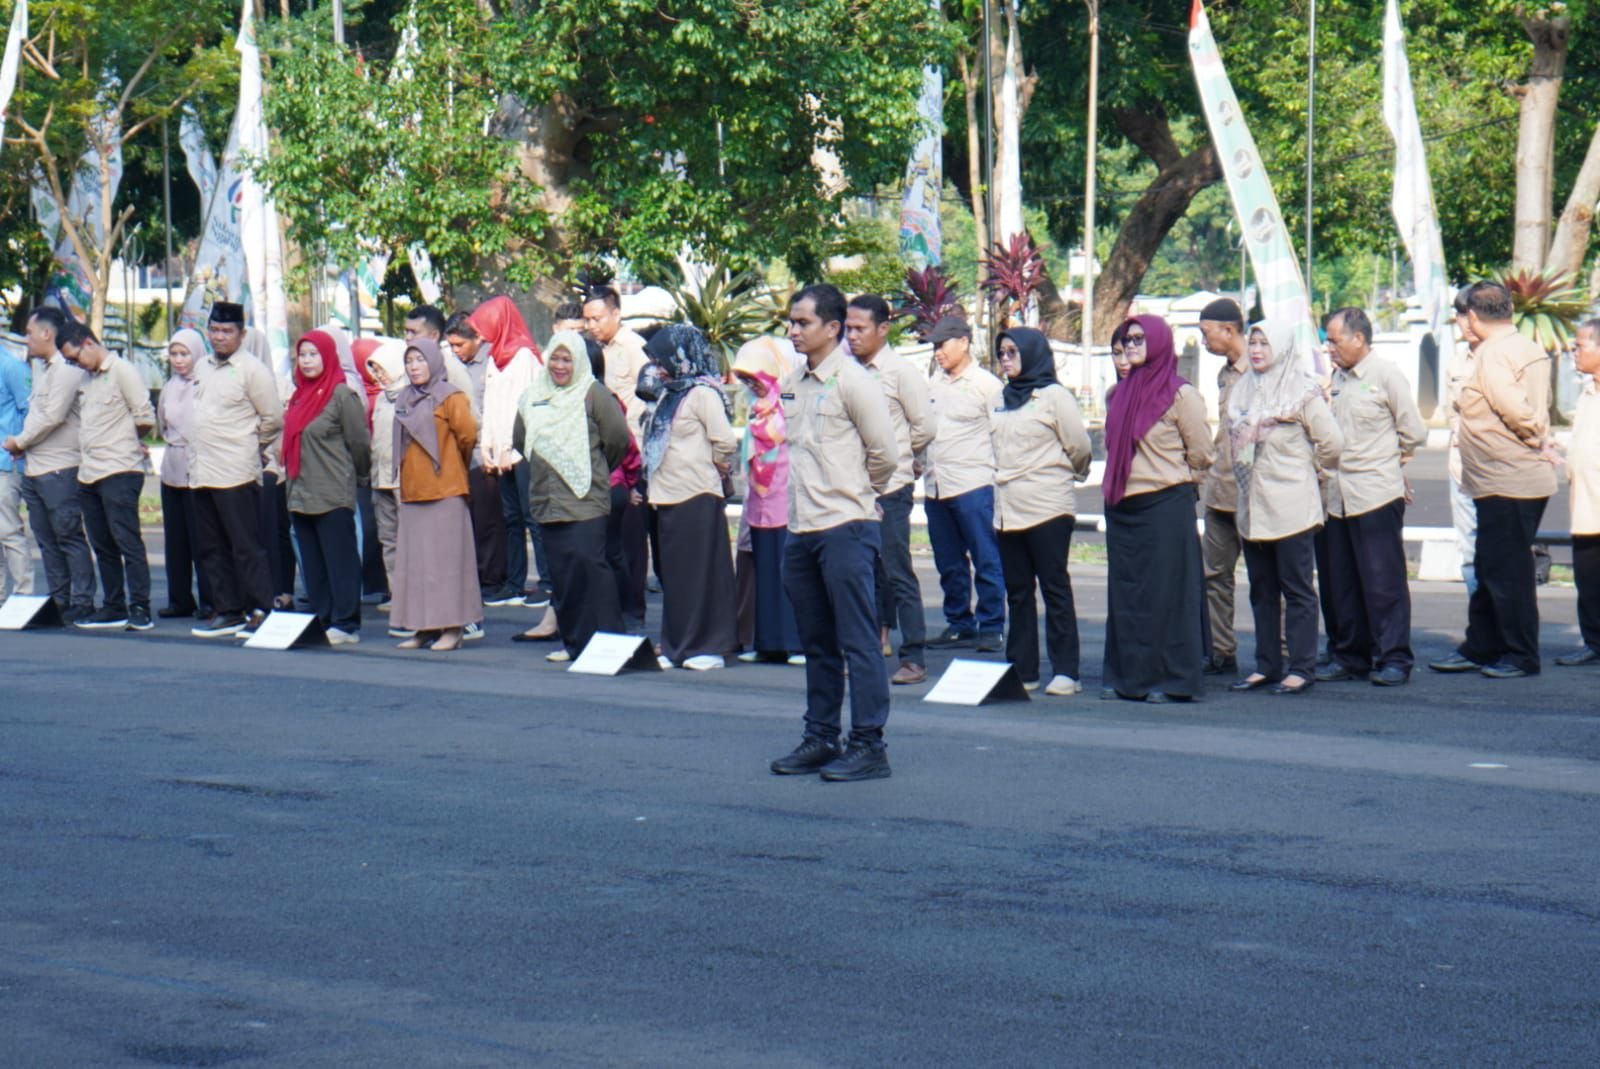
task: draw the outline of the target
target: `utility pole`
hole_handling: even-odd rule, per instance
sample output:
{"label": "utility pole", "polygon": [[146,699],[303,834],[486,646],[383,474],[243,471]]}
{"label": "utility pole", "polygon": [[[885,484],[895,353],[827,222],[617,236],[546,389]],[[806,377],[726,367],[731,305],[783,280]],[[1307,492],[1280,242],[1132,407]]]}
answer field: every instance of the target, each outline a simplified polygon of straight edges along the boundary
{"label": "utility pole", "polygon": [[1316,0],[1310,0],[1309,10],[1307,88],[1306,162],[1305,199],[1305,267],[1307,293],[1315,319],[1315,309],[1313,269],[1314,260],[1313,251],[1314,233],[1313,228],[1314,148],[1316,46]]}
{"label": "utility pole", "polygon": [[344,19],[344,9],[343,0],[332,0],[333,39],[334,43],[341,46],[345,44]]}
{"label": "utility pole", "polygon": [[172,298],[172,288],[170,275],[172,263],[172,223],[169,136],[169,123],[164,120],[162,126],[162,146],[164,219],[165,239],[165,258],[163,264],[163,276],[165,288],[167,334],[169,339],[174,329]]}
{"label": "utility pole", "polygon": [[1085,198],[1084,263],[1084,291],[1082,319],[1080,333],[1083,355],[1087,358],[1092,353],[1094,320],[1095,253],[1095,208],[1097,184],[1097,127],[1099,0],[1086,0],[1089,11],[1089,97],[1087,113],[1087,153]]}

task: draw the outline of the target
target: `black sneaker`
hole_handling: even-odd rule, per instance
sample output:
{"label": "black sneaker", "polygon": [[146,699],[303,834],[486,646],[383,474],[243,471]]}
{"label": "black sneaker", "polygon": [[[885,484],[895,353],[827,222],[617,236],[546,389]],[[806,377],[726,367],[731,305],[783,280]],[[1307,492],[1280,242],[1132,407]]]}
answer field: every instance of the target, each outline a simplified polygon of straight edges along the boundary
{"label": "black sneaker", "polygon": [[841,751],[837,743],[808,736],[793,752],[772,762],[770,766],[772,773],[779,775],[795,775],[815,773],[841,756]]}
{"label": "black sneaker", "polygon": [[942,649],[963,648],[973,646],[977,638],[976,632],[964,631],[954,628],[948,628],[941,634],[926,641],[927,648]]}
{"label": "black sneaker", "polygon": [[1217,676],[1231,676],[1237,674],[1238,666],[1236,658],[1213,655],[1207,658],[1203,667],[1203,674]]}
{"label": "black sneaker", "polygon": [[158,611],[158,617],[164,619],[169,619],[189,617],[193,615],[195,611],[194,607],[184,607],[169,605]]}
{"label": "black sneaker", "polygon": [[242,614],[227,614],[215,616],[205,623],[191,629],[191,636],[203,638],[224,638],[234,636],[245,627],[246,621]]}
{"label": "black sneaker", "polygon": [[498,607],[522,604],[524,596],[520,591],[502,590],[483,597],[483,603],[487,606]]}
{"label": "black sneaker", "polygon": [[126,629],[128,622],[128,613],[124,610],[119,610],[109,607],[101,608],[74,621],[74,627],[87,630],[119,630]]}
{"label": "black sneaker", "polygon": [[885,748],[881,744],[877,745],[852,739],[846,752],[823,767],[820,772],[822,780],[833,782],[847,782],[890,777],[891,772]]}
{"label": "black sneaker", "polygon": [[127,629],[137,631],[148,631],[153,629],[154,625],[148,607],[136,606],[130,610],[127,620]]}
{"label": "black sneaker", "polygon": [[239,639],[247,639],[255,634],[266,619],[268,615],[266,611],[258,609],[252,611],[246,616],[244,625],[236,635]]}
{"label": "black sneaker", "polygon": [[992,632],[980,632],[977,637],[976,644],[976,651],[989,653],[1000,652],[1004,651],[1004,632],[994,631]]}

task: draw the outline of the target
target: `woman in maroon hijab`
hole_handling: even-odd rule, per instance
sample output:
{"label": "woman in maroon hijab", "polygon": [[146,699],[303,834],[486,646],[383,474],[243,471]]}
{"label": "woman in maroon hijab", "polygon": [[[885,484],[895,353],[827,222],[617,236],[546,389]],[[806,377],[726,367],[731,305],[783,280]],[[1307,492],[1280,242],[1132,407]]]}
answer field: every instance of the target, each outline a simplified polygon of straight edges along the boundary
{"label": "woman in maroon hijab", "polygon": [[1212,463],[1212,436],[1201,394],[1178,375],[1171,331],[1159,316],[1137,316],[1126,321],[1118,331],[1131,372],[1110,391],[1105,432],[1107,456],[1102,488],[1106,512],[1108,564],[1108,605],[1102,697],[1162,703],[1198,696],[1207,644],[1201,554],[1195,524],[1198,481]]}

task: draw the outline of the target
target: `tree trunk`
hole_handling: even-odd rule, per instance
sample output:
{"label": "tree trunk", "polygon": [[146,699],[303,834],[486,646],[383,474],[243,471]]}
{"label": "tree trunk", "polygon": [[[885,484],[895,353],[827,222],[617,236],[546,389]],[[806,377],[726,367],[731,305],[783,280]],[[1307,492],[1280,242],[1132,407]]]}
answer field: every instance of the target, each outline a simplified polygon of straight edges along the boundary
{"label": "tree trunk", "polygon": [[1204,188],[1224,178],[1211,141],[1184,155],[1176,144],[1165,114],[1148,110],[1114,109],[1111,116],[1120,131],[1156,164],[1160,170],[1128,214],[1095,285],[1093,337],[1106,338],[1123,319],[1155,255],[1172,227],[1185,215],[1194,197]]}
{"label": "tree trunk", "polygon": [[1586,256],[1597,206],[1600,201],[1600,126],[1597,126],[1587,150],[1585,158],[1558,224],[1547,259],[1547,268],[1551,274],[1567,275],[1575,285]]}
{"label": "tree trunk", "polygon": [[987,249],[987,216],[986,205],[987,189],[983,179],[981,133],[979,125],[978,101],[981,88],[981,77],[970,62],[966,53],[962,52],[957,55],[958,70],[963,84],[966,114],[969,182],[971,205],[975,223],[976,244],[981,252]]}
{"label": "tree trunk", "polygon": [[1553,156],[1556,113],[1568,50],[1570,19],[1562,16],[1554,18],[1523,17],[1520,22],[1535,47],[1526,83],[1514,90],[1521,100],[1516,165],[1515,222],[1513,250],[1513,268],[1535,272],[1543,270],[1549,248],[1553,191]]}

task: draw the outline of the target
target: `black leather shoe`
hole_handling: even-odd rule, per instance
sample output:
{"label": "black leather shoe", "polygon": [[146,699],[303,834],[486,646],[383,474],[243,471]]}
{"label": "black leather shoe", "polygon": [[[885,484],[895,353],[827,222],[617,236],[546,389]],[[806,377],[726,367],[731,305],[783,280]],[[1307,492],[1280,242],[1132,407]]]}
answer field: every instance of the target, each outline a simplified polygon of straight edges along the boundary
{"label": "black leather shoe", "polygon": [[797,775],[815,773],[841,755],[838,744],[817,738],[808,737],[791,753],[772,762],[770,766],[772,773],[780,775]]}
{"label": "black leather shoe", "polygon": [[1237,680],[1228,687],[1231,692],[1246,692],[1268,687],[1276,682],[1272,679],[1265,677],[1254,679],[1247,677]]}
{"label": "black leather shoe", "polygon": [[1501,679],[1507,679],[1522,678],[1531,674],[1526,670],[1508,662],[1501,661],[1494,664],[1481,667],[1481,672],[1486,678]]}
{"label": "black leather shoe", "polygon": [[852,740],[844,754],[831,761],[820,770],[821,779],[832,782],[847,782],[890,777],[891,772],[885,748],[880,744],[876,746],[862,741]]}
{"label": "black leather shoe", "polygon": [[1303,694],[1314,687],[1315,679],[1307,678],[1299,685],[1291,686],[1283,682],[1279,682],[1270,687],[1268,692],[1273,695],[1290,696],[1295,696]]}
{"label": "black leather shoe", "polygon": [[993,632],[980,632],[977,637],[975,649],[979,652],[1002,652],[1004,648],[1004,639],[1003,632],[995,631]]}
{"label": "black leather shoe", "polygon": [[1572,653],[1559,656],[1554,660],[1557,665],[1568,667],[1592,665],[1600,662],[1600,652],[1586,646]]}
{"label": "black leather shoe", "polygon": [[1206,659],[1203,668],[1203,675],[1228,675],[1236,673],[1238,669],[1237,659],[1230,657],[1223,657],[1213,656]]}
{"label": "black leather shoe", "polygon": [[1480,670],[1483,666],[1467,657],[1456,651],[1443,658],[1429,663],[1429,669],[1443,673],[1460,673]]}
{"label": "black leather shoe", "polygon": [[1409,672],[1395,665],[1389,665],[1384,667],[1370,677],[1370,683],[1379,686],[1397,686],[1406,684],[1409,680]]}
{"label": "black leather shoe", "polygon": [[192,616],[195,611],[194,607],[181,608],[176,606],[169,605],[157,611],[158,618],[164,619],[187,618]]}
{"label": "black leather shoe", "polygon": [[1344,682],[1361,680],[1368,677],[1364,674],[1359,674],[1351,671],[1338,662],[1331,662],[1330,664],[1317,668],[1314,677],[1316,682]]}
{"label": "black leather shoe", "polygon": [[944,632],[926,642],[927,648],[942,649],[964,648],[973,646],[977,638],[976,632],[963,631],[953,628],[947,628]]}

